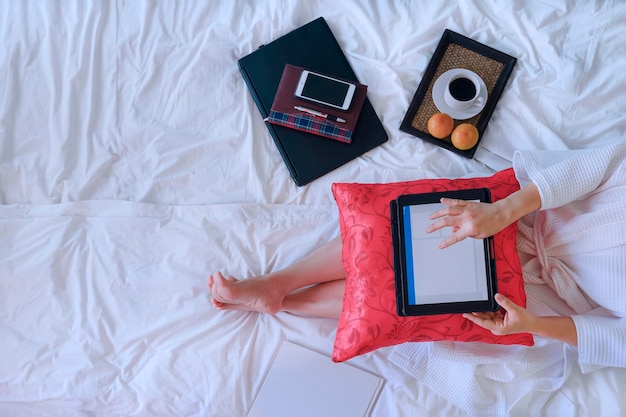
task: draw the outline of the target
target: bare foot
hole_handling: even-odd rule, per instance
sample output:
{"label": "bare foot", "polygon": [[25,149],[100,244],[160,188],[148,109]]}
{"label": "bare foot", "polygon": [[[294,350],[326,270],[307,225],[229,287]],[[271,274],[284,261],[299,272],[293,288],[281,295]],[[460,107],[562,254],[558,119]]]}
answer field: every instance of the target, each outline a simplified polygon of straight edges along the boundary
{"label": "bare foot", "polygon": [[224,310],[237,310],[261,312],[265,313],[274,314],[281,309],[284,299],[287,294],[280,290],[275,282],[265,276],[256,277],[244,280],[238,280],[233,277],[226,277],[219,272],[208,277],[208,286],[212,293],[212,297],[211,301],[216,308]]}

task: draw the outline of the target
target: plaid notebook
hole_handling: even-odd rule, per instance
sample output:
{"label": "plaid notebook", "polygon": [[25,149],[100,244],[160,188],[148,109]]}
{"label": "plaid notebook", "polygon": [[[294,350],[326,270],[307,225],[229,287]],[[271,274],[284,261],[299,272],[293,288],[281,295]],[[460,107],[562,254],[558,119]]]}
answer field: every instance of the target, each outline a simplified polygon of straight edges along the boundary
{"label": "plaid notebook", "polygon": [[352,131],[347,129],[338,127],[337,125],[322,118],[304,113],[284,113],[275,111],[271,111],[267,119],[268,122],[315,134],[347,143],[351,142]]}
{"label": "plaid notebook", "polygon": [[269,116],[264,120],[270,123],[287,127],[346,143],[351,143],[353,132],[366,97],[367,86],[349,81],[357,86],[356,90],[348,111],[335,110],[335,115],[345,119],[344,123],[334,121],[296,110],[295,106],[302,106],[323,113],[328,113],[332,111],[321,105],[300,99],[294,95],[295,90],[303,68],[287,64],[284,69]]}

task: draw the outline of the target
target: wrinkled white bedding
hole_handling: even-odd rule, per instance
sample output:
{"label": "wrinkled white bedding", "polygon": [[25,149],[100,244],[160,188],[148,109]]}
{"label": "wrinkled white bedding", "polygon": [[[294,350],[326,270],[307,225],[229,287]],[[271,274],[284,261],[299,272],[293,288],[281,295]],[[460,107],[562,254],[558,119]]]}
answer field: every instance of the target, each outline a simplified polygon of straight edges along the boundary
{"label": "wrinkled white bedding", "polygon": [[[9,1],[0,3],[0,182],[0,416],[244,416],[281,341],[285,339],[331,354],[336,321],[306,318],[280,313],[273,317],[239,312],[219,312],[211,307],[204,277],[216,270],[243,277],[286,266],[338,234],[337,215],[329,185],[338,181],[370,182],[421,177],[484,175],[509,166],[514,149],[579,149],[626,138],[626,47],[623,41],[626,3],[619,1],[505,3],[493,1],[435,2],[298,0],[177,2],[121,1],[29,2]],[[325,16],[390,136],[389,142],[302,188],[294,186],[237,69],[236,60],[269,41],[320,16]],[[469,160],[399,131],[399,126],[439,39],[446,27],[519,58],[474,159]],[[387,379],[373,416],[461,415],[478,413],[390,363],[388,348],[351,361]],[[603,369],[582,375],[575,365],[564,384],[548,384],[533,406],[545,415],[618,415],[626,406],[619,389],[626,384],[625,370]],[[503,382],[477,376],[483,394],[497,402],[506,400]],[[522,415],[519,404],[504,404],[501,412]]]}

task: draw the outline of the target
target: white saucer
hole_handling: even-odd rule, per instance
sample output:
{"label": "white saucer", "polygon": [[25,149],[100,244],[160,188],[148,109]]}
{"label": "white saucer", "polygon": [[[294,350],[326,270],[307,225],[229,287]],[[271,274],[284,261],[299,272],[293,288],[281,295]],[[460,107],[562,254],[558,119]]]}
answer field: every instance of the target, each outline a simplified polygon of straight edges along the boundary
{"label": "white saucer", "polygon": [[[444,72],[435,82],[433,86],[432,93],[433,102],[440,112],[449,114],[453,119],[462,120],[468,119],[478,114],[483,109],[486,104],[488,95],[486,85],[480,77],[471,71],[463,68],[456,68]],[[444,99],[444,91],[450,79],[454,76],[463,73],[470,73],[474,74],[478,77],[480,84],[480,91],[479,95],[482,99],[482,104],[469,107],[469,108],[460,110],[454,109],[448,106]]]}

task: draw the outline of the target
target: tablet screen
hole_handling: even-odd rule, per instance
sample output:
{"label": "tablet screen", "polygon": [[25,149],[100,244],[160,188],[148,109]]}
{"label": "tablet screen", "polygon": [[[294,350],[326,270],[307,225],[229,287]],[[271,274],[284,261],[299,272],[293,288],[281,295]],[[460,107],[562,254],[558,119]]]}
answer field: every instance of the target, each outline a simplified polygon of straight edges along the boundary
{"label": "tablet screen", "polygon": [[494,298],[497,288],[497,282],[495,272],[495,259],[492,246],[492,238],[482,239],[467,238],[443,249],[438,247],[443,240],[452,234],[452,228],[446,227],[428,234],[425,230],[434,222],[428,218],[430,214],[445,206],[440,201],[442,196],[470,201],[490,202],[489,189],[474,189],[469,190],[439,192],[420,194],[403,195],[391,202],[391,206],[396,294],[399,315],[423,315],[497,310],[498,306]]}
{"label": "tablet screen", "polygon": [[428,219],[428,215],[444,206],[440,203],[404,206],[404,216],[405,251],[407,274],[407,287],[408,305],[475,301],[488,299],[483,241],[479,239],[466,239],[444,249],[439,249],[438,244],[453,232],[449,227],[427,234],[426,229],[433,221]]}

